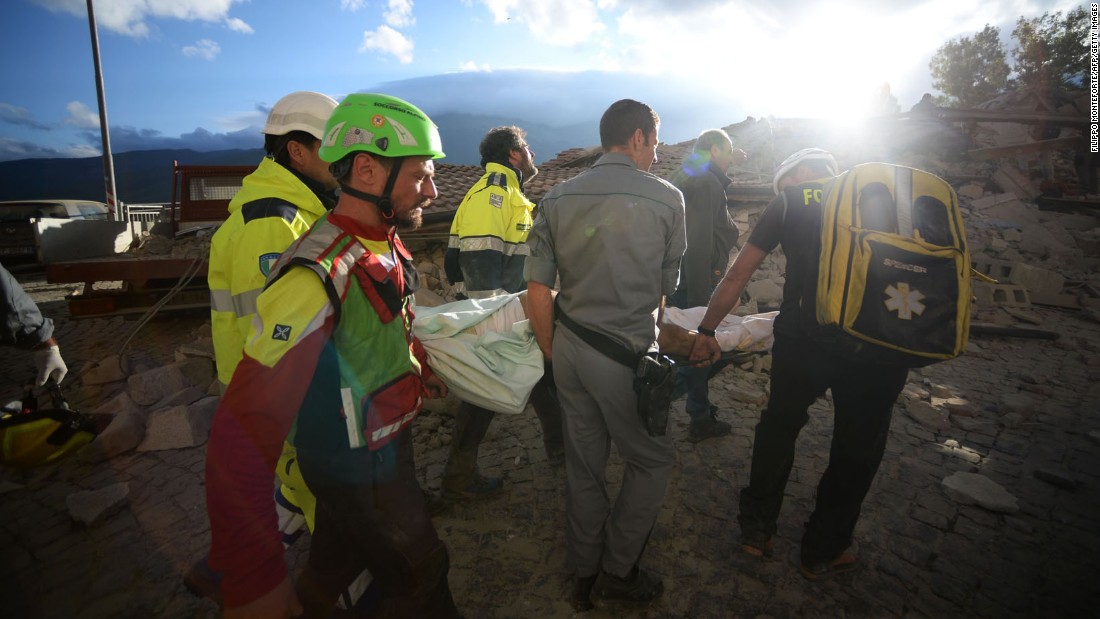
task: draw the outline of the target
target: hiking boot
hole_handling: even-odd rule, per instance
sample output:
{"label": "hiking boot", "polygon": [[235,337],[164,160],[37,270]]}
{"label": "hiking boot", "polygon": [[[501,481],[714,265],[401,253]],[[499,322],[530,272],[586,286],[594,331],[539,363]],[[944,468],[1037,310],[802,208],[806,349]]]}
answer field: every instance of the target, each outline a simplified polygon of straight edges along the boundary
{"label": "hiking boot", "polygon": [[591,600],[591,593],[597,577],[597,575],[585,577],[576,577],[574,580],[574,586],[570,602],[575,611],[582,612],[593,609],[594,605]]}
{"label": "hiking boot", "polygon": [[857,556],[851,553],[845,552],[830,560],[808,563],[803,562],[800,569],[802,575],[808,580],[815,581],[826,579],[842,573],[850,572],[856,569],[859,565]]}
{"label": "hiking boot", "polygon": [[503,490],[503,483],[500,477],[487,477],[480,474],[476,474],[473,482],[463,487],[458,487],[445,481],[442,487],[441,494],[446,501],[454,501],[473,500],[489,498],[498,494]]}
{"label": "hiking boot", "polygon": [[663,583],[661,577],[653,573],[639,568],[635,566],[627,576],[622,578],[610,574],[601,570],[594,586],[595,594],[605,600],[619,600],[631,602],[649,602],[660,596],[663,592]]}
{"label": "hiking boot", "polygon": [[187,591],[197,597],[209,599],[215,602],[220,608],[225,603],[220,587],[222,574],[213,570],[208,563],[208,557],[204,556],[190,568],[183,578],[183,583]]}
{"label": "hiking boot", "polygon": [[731,433],[731,426],[729,423],[717,420],[716,416],[712,413],[711,415],[702,419],[690,422],[690,425],[688,438],[689,442],[696,443],[707,439],[725,436]]}

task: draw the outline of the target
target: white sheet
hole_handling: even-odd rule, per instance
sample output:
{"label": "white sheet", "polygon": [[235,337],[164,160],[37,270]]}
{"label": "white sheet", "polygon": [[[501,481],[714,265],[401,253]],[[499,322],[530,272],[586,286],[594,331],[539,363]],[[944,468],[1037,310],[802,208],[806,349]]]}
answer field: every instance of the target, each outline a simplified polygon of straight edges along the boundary
{"label": "white sheet", "polygon": [[517,294],[465,300],[433,307],[417,307],[413,333],[421,340],[428,354],[432,369],[447,385],[450,390],[463,400],[496,412],[516,414],[524,410],[532,388],[543,374],[543,359]]}
{"label": "white sheet", "polygon": [[[772,328],[777,311],[743,316],[727,315],[715,330],[717,340],[722,351],[727,352],[738,350],[760,352],[770,350],[773,340]],[[663,321],[694,331],[705,315],[707,307],[697,307],[685,309],[672,307],[665,307]]]}

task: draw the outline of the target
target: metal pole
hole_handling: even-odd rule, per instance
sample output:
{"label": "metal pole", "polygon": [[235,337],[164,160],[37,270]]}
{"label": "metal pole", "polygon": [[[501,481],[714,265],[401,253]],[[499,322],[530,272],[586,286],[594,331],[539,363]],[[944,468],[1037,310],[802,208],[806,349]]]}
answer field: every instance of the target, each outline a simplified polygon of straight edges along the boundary
{"label": "metal pole", "polygon": [[94,15],[93,0],[86,0],[88,13],[99,111],[101,139],[102,143],[104,176],[106,192],[106,202],[112,210],[116,220],[121,220],[121,214],[117,205],[116,194],[116,187],[107,118],[104,88],[100,60],[97,28]]}

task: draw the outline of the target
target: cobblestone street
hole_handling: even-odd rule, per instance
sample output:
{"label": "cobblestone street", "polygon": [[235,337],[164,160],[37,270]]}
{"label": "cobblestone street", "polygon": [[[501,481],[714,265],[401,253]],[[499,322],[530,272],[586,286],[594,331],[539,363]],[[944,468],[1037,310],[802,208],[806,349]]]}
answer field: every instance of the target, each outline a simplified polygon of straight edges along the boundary
{"label": "cobblestone street", "polygon": [[[732,436],[689,444],[682,400],[673,404],[672,427],[678,462],[643,563],[665,577],[665,596],[646,608],[599,605],[582,617],[716,618],[739,617],[1094,617],[1100,604],[1096,579],[1100,558],[1100,324],[1077,311],[1031,308],[1045,329],[1062,335],[1056,340],[972,336],[970,350],[958,359],[911,372],[908,386],[896,405],[887,452],[856,529],[861,569],[830,581],[812,584],[798,573],[798,545],[820,475],[828,462],[832,404],[819,400],[801,435],[772,560],[758,560],[739,551],[736,494],[747,482],[753,429],[767,394],[767,358],[725,370],[710,384],[720,417],[734,424]],[[193,598],[181,585],[181,575],[209,544],[203,481],[205,447],[128,453],[92,466],[73,458],[31,470],[0,469],[0,579],[4,618],[182,618],[218,616],[214,604]],[[497,416],[481,449],[481,468],[506,478],[506,493],[484,503],[453,505],[435,521],[451,552],[450,584],[460,610],[469,618],[571,617],[569,572],[565,564],[563,471],[546,461],[534,413]],[[71,320],[62,297],[69,289],[32,276],[20,279],[58,326],[57,336],[71,372],[63,385],[72,406],[88,411],[114,394],[107,388],[81,384],[81,369],[117,352],[138,322],[124,318]],[[157,315],[121,353],[131,367],[170,363],[178,347],[209,331],[206,314]],[[453,420],[443,412],[422,414],[415,426],[419,473],[423,486],[437,491]],[[1007,513],[961,502],[946,492],[942,481],[957,472],[976,473],[1001,486],[1017,500],[1018,512]],[[75,492],[100,489],[122,481],[129,485],[128,504],[90,528],[73,522],[65,499]],[[6,361],[0,371],[0,398],[17,399],[34,366],[29,354],[5,348]],[[288,555],[294,565],[309,548],[307,536]],[[623,470],[613,454],[612,495]]]}

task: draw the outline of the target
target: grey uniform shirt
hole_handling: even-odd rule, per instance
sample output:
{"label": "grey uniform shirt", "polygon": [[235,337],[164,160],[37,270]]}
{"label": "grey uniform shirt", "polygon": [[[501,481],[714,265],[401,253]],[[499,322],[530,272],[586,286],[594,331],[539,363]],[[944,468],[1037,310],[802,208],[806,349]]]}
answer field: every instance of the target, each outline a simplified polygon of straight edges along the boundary
{"label": "grey uniform shirt", "polygon": [[608,336],[637,353],[644,352],[656,338],[656,313],[662,296],[672,294],[676,289],[681,258],[686,248],[684,200],[680,191],[672,184],[652,174],[639,170],[629,157],[620,153],[606,153],[587,171],[554,187],[542,200],[528,241],[530,252],[525,264],[525,279],[552,287],[560,275],[559,306],[575,322]]}

